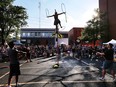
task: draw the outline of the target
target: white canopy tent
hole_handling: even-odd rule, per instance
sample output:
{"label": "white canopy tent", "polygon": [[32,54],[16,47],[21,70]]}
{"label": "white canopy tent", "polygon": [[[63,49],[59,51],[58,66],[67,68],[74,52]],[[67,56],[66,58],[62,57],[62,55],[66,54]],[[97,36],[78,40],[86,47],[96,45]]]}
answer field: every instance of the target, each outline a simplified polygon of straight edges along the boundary
{"label": "white canopy tent", "polygon": [[112,43],[110,44],[116,45],[116,40],[113,39],[111,40],[109,42],[105,43],[102,44],[107,44]]}

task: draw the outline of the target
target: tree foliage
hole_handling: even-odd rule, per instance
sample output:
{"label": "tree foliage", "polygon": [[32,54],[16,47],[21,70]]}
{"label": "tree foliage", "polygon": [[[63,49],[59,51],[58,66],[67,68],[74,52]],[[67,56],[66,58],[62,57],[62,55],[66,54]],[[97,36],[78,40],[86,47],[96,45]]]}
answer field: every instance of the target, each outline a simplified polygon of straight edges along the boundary
{"label": "tree foliage", "polygon": [[15,1],[13,0],[1,0],[0,5],[0,27],[2,36],[1,34],[2,41],[2,45],[4,43],[3,40],[6,40],[7,36],[11,33],[15,32],[16,30],[17,29],[27,24],[26,20],[28,17],[26,11],[26,9],[24,7],[20,6],[14,6],[12,3]]}
{"label": "tree foliage", "polygon": [[92,19],[87,22],[87,26],[85,28],[82,33],[81,39],[85,41],[91,41],[89,42],[93,41],[95,46],[96,39],[97,40],[102,39],[104,39],[105,38],[108,32],[107,33],[108,29],[108,26],[106,18],[106,14],[104,13],[100,13],[98,9],[96,11],[97,15],[92,18]]}

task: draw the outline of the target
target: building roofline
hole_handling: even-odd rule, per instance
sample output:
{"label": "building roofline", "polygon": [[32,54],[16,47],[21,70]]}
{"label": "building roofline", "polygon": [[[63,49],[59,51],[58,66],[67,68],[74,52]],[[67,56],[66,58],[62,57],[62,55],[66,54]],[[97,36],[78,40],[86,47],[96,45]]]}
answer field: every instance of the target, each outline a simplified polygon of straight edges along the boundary
{"label": "building roofline", "polygon": [[37,29],[42,30],[46,30],[51,29],[49,30],[54,30],[56,28],[20,28],[24,30],[29,29],[29,30],[33,29],[37,30],[35,29],[39,30]]}
{"label": "building roofline", "polygon": [[58,31],[61,33],[66,33],[66,34],[70,31]]}
{"label": "building roofline", "polygon": [[78,28],[76,29],[83,28],[85,27],[74,27],[71,29],[75,29]]}
{"label": "building roofline", "polygon": [[84,27],[73,27],[72,30],[71,28],[69,32],[74,29],[84,29]]}
{"label": "building roofline", "polygon": [[[55,28],[21,28],[22,31],[26,31],[27,30],[32,31],[30,30],[37,31],[37,30],[42,31],[46,30],[49,31],[55,31]],[[66,34],[70,31],[58,31],[61,33],[65,33],[63,34],[67,33]]]}

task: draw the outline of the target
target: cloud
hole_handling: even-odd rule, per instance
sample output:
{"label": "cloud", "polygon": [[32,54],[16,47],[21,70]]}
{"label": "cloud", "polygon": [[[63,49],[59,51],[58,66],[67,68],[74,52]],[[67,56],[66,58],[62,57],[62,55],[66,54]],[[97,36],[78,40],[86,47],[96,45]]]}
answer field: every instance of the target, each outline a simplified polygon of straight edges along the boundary
{"label": "cloud", "polygon": [[[94,15],[96,15],[95,11],[94,10],[96,9],[92,8],[87,10],[82,14],[82,15],[77,17],[77,18],[72,17],[74,16],[67,15],[67,23],[63,22],[64,26],[65,24],[65,29],[63,30],[68,31],[74,27],[85,27],[86,26],[86,22],[92,19]],[[64,20],[64,18],[61,19]]]}
{"label": "cloud", "polygon": [[[67,18],[65,20],[65,16],[62,15],[59,19],[60,19],[63,27],[64,27],[63,31],[68,31],[74,27],[77,27],[79,23],[80,22],[74,19],[76,18],[71,17],[73,16],[67,15]],[[66,21],[67,19],[67,23]]]}
{"label": "cloud", "polygon": [[96,16],[95,10],[96,9],[92,8],[90,9],[89,9],[86,11],[85,12],[82,16],[82,21],[84,24],[85,26],[86,24],[86,22],[92,19],[95,14]]}

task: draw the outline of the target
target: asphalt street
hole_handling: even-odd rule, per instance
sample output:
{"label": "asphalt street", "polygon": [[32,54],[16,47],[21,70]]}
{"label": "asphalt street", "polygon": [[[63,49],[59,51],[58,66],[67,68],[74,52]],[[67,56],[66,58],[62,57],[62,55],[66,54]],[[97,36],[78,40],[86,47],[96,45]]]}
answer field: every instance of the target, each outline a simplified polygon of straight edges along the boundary
{"label": "asphalt street", "polygon": [[[111,77],[110,73],[107,73],[105,77],[105,81],[98,80],[101,75],[101,66],[103,61],[95,59],[91,60],[87,58],[85,58],[81,60],[77,59],[78,58],[73,58],[69,56],[65,57],[62,57],[59,62],[60,64],[59,68],[54,69],[53,66],[55,63],[56,65],[56,56],[53,57],[45,58],[42,57],[33,59],[32,58],[33,62],[27,63],[24,61],[20,61],[21,65],[20,64],[21,74],[19,78],[19,87],[116,87],[116,83],[114,81],[113,83],[112,76]],[[8,78],[9,69],[8,65],[9,65],[8,61],[7,63],[0,63],[0,87],[6,87]],[[13,87],[15,86],[14,82],[15,83],[13,79],[12,84]]]}

